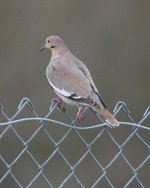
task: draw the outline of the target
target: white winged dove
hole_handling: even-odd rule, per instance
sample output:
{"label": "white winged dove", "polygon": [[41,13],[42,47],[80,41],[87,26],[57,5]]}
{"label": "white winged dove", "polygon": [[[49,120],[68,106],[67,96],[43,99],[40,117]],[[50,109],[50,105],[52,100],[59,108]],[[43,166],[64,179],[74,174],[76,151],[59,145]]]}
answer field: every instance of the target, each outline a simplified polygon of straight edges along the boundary
{"label": "white winged dove", "polygon": [[74,56],[66,46],[63,41],[59,36],[50,36],[46,39],[46,43],[41,49],[41,51],[46,48],[49,48],[52,52],[52,54],[50,62],[46,70],[46,74],[49,82],[55,92],[62,100],[63,105],[63,101],[69,104],[75,105],[79,107],[79,112],[78,110],[77,117],[79,121],[81,121],[83,117],[83,111],[84,111],[82,106],[89,106],[95,111],[105,120],[108,125],[112,127],[119,126],[118,122],[114,117],[107,109],[99,94],[99,93],[93,81],[89,71],[85,65],[77,58]]}

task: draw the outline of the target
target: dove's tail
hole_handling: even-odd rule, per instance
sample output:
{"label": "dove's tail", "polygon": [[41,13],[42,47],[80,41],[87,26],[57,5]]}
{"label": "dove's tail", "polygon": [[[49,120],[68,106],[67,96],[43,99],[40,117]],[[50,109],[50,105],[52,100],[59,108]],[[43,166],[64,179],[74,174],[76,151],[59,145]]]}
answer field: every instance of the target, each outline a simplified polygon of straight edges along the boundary
{"label": "dove's tail", "polygon": [[118,122],[114,117],[107,109],[103,108],[94,108],[94,112],[95,110],[104,120],[109,126],[115,128],[113,127],[119,126],[119,123]]}

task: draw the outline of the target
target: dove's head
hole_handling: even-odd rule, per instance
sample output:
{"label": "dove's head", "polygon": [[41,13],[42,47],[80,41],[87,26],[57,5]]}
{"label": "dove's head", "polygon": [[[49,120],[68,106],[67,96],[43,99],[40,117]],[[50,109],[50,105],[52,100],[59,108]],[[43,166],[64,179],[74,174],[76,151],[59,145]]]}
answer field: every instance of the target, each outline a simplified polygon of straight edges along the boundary
{"label": "dove's head", "polygon": [[52,52],[52,53],[55,52],[59,52],[65,49],[66,49],[66,47],[62,39],[58,36],[50,36],[46,38],[46,43],[45,44],[41,49],[41,51],[45,49],[46,48],[50,49]]}

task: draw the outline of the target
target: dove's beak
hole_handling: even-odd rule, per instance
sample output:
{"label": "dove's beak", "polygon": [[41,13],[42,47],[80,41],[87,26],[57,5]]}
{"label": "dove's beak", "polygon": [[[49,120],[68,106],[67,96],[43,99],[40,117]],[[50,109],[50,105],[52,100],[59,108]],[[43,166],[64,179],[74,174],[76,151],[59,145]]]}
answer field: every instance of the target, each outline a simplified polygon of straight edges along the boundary
{"label": "dove's beak", "polygon": [[45,45],[39,50],[42,51],[46,48],[46,45]]}

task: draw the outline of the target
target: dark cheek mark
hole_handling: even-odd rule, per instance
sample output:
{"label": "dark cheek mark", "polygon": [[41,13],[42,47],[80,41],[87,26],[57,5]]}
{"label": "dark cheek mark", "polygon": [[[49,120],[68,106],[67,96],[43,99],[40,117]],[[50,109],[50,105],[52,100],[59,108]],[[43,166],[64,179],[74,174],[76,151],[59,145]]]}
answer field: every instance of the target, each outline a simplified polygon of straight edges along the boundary
{"label": "dark cheek mark", "polygon": [[54,66],[52,66],[53,73],[55,70],[56,70]]}

